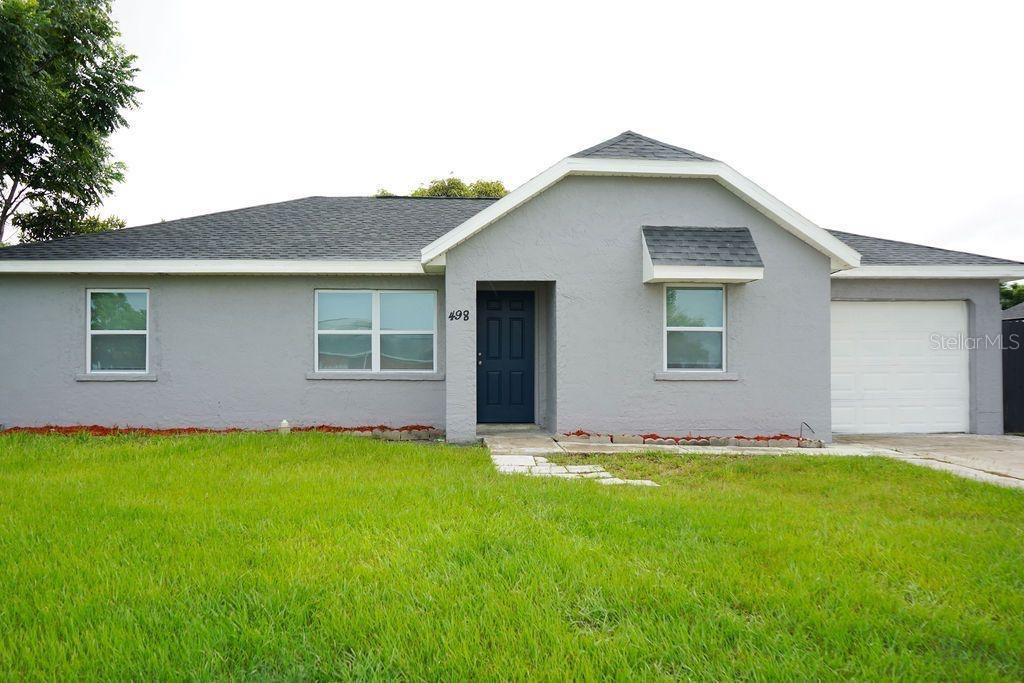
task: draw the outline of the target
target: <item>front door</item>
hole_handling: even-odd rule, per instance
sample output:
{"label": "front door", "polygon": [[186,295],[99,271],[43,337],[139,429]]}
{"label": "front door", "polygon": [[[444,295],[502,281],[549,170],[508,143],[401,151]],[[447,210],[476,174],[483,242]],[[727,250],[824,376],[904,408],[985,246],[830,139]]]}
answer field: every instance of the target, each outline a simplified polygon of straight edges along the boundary
{"label": "front door", "polygon": [[477,345],[477,418],[479,423],[534,423],[534,293],[529,291],[509,291],[505,292],[478,292],[477,309],[478,332]]}

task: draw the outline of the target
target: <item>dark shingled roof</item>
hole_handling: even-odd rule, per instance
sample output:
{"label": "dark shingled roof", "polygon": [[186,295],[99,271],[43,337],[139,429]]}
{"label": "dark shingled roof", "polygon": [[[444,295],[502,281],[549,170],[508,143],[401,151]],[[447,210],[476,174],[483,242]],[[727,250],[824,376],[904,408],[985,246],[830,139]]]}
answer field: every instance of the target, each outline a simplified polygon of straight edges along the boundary
{"label": "dark shingled roof", "polygon": [[857,251],[862,255],[861,266],[878,265],[987,265],[1010,264],[1020,265],[1020,262],[992,257],[873,237],[833,230],[828,230],[831,234]]}
{"label": "dark shingled roof", "polygon": [[186,218],[114,231],[9,247],[0,249],[0,260],[13,259],[211,259],[388,260],[419,259],[422,248],[496,201],[492,199],[336,197],[310,197],[300,199]]}
{"label": "dark shingled roof", "polygon": [[643,226],[643,234],[653,265],[738,266],[763,267],[762,261],[748,227],[735,227]]}
{"label": "dark shingled roof", "polygon": [[688,160],[713,161],[713,159],[689,150],[664,143],[630,131],[625,131],[619,135],[589,148],[576,153],[574,157],[669,160]]}
{"label": "dark shingled roof", "polygon": [[[418,260],[421,249],[496,201],[492,199],[427,198],[400,197],[312,197],[198,216],[108,232],[0,248],[0,260],[28,259],[49,260],[74,259],[264,259],[322,260]],[[862,254],[862,265],[954,265],[1015,264],[1019,262],[836,231],[830,233]],[[652,251],[698,245],[674,240],[697,239],[694,232],[653,247]],[[743,254],[724,246],[715,259],[726,259]],[[652,228],[656,230],[724,230],[720,228]],[[711,254],[712,243],[704,244]]]}
{"label": "dark shingled roof", "polygon": [[1002,311],[1002,318],[1005,320],[1015,320],[1024,319],[1024,303],[1020,303],[1006,310]]}

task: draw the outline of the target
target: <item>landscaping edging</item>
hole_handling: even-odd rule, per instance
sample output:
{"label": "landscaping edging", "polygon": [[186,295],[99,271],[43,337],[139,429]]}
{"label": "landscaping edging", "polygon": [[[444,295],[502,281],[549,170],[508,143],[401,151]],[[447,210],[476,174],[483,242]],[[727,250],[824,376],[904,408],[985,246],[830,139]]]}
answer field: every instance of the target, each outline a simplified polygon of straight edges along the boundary
{"label": "landscaping edging", "polygon": [[607,434],[587,432],[582,430],[554,435],[554,441],[626,444],[631,445],[665,445],[688,446],[795,448],[823,448],[824,444],[821,440],[801,438],[785,434],[746,436],[739,435],[731,437],[719,436],[668,436],[652,433],[638,435],[628,434]]}
{"label": "landscaping edging", "polygon": [[300,428],[295,431],[325,431],[343,433],[353,436],[395,441],[419,441],[444,439],[444,432],[433,427],[419,426],[392,428],[384,426],[373,427],[345,428],[335,430],[314,428]]}
{"label": "landscaping edging", "polygon": [[190,427],[168,428],[125,427],[115,426],[111,427],[100,425],[48,425],[38,427],[14,427],[0,429],[0,433],[60,434],[71,435],[84,433],[94,436],[134,435],[151,436],[172,436],[198,434],[225,434],[249,432],[257,433],[266,432],[312,432],[335,433],[368,438],[397,441],[423,441],[444,438],[444,432],[428,425],[409,425],[398,427],[383,425],[365,425],[353,427],[344,427],[331,425],[287,426],[263,430],[245,430],[238,428],[215,429]]}

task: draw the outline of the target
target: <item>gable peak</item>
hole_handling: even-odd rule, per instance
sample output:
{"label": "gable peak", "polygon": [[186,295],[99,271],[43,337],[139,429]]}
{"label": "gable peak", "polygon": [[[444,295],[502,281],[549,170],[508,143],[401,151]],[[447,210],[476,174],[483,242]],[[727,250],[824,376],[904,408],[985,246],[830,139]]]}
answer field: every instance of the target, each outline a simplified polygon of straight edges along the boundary
{"label": "gable peak", "polygon": [[574,157],[637,159],[714,161],[713,159],[687,149],[668,144],[637,133],[630,129],[616,136],[572,155]]}

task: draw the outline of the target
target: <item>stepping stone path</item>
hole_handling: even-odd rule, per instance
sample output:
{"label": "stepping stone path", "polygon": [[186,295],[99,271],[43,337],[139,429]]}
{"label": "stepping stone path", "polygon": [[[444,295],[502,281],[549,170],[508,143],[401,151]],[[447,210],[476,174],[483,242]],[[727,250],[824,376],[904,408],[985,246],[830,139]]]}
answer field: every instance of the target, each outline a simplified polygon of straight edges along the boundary
{"label": "stepping stone path", "polygon": [[505,437],[501,436],[485,437],[484,441],[490,449],[492,461],[499,473],[562,478],[567,479],[591,479],[606,485],[625,485],[657,487],[656,483],[650,480],[634,480],[617,478],[598,465],[572,464],[562,465],[549,462],[545,455],[565,453],[551,437],[536,435],[525,436]]}

